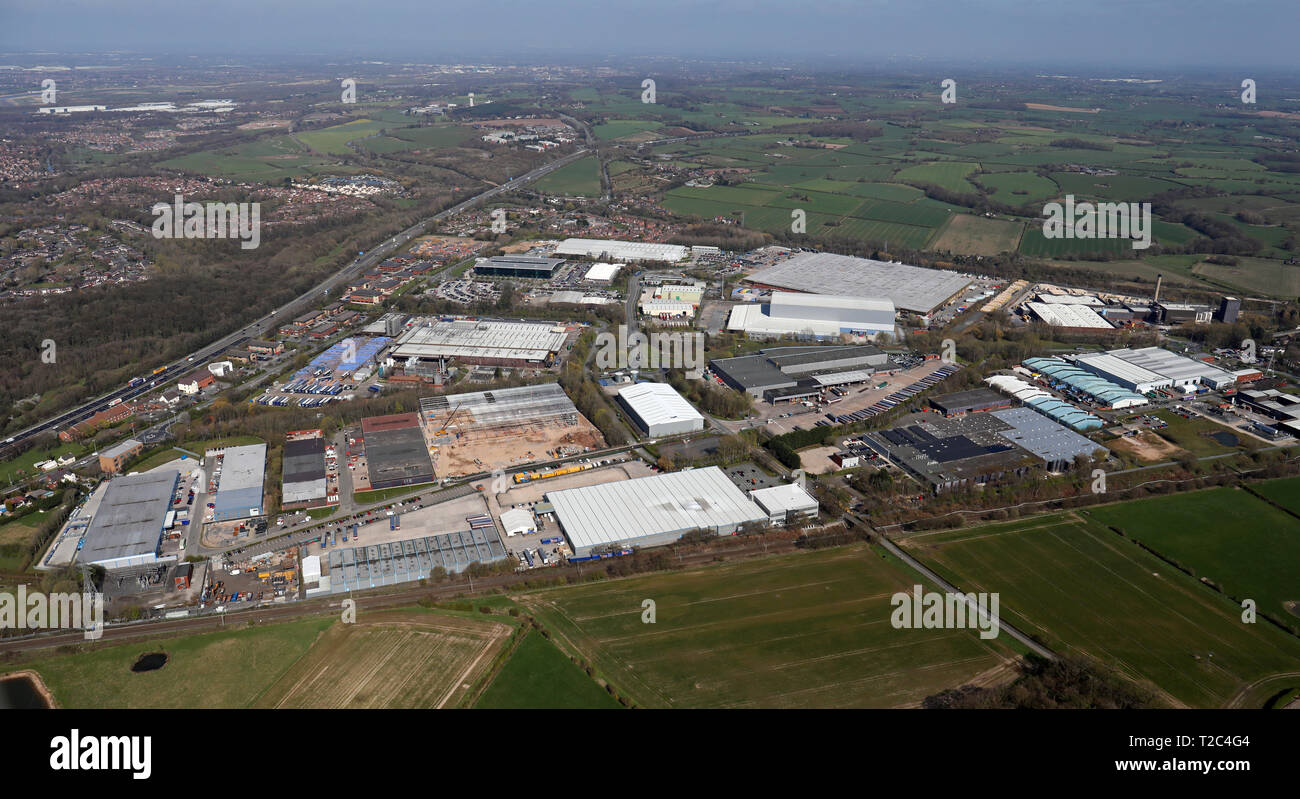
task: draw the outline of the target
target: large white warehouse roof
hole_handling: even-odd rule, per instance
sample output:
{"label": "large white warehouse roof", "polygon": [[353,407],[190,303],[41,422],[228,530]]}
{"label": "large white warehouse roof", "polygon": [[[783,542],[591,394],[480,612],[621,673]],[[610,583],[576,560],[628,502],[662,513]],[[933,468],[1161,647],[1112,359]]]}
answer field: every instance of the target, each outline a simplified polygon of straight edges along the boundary
{"label": "large white warehouse roof", "polygon": [[728,479],[721,469],[715,466],[577,488],[548,492],[546,496],[576,551],[583,552],[602,545],[667,543],[684,533],[699,528],[730,531],[742,524],[767,521],[767,515]]}
{"label": "large white warehouse roof", "polygon": [[601,258],[607,256],[616,261],[659,261],[672,263],[684,259],[688,254],[688,248],[680,245],[576,238],[569,238],[560,243],[554,250],[554,254],[564,256],[583,256],[593,258]]}
{"label": "large white warehouse roof", "polygon": [[647,383],[635,384],[622,389],[617,393],[648,427],[652,428],[657,425],[673,422],[692,421],[703,425],[703,416],[683,397],[669,385],[661,383]]}
{"label": "large white warehouse roof", "polygon": [[965,289],[973,280],[955,272],[922,268],[903,264],[827,253],[803,253],[785,261],[750,274],[744,280],[753,283],[817,294],[890,299],[897,308],[927,314]]}

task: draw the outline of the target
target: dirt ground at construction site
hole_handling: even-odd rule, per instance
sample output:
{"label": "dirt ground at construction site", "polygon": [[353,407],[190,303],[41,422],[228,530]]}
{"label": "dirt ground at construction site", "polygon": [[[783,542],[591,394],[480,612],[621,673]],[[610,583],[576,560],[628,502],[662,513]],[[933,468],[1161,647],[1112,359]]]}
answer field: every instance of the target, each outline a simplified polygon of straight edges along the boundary
{"label": "dirt ground at construction site", "polygon": [[1167,441],[1152,431],[1142,430],[1135,436],[1126,436],[1107,443],[1110,448],[1131,453],[1141,460],[1150,462],[1175,457],[1183,453],[1183,449]]}
{"label": "dirt ground at construction site", "polygon": [[576,425],[549,421],[528,422],[492,428],[476,427],[471,420],[454,422],[441,437],[433,427],[438,423],[425,426],[426,440],[434,442],[429,446],[435,472],[440,477],[456,477],[497,469],[512,469],[531,463],[569,456],[605,447],[605,442],[598,429],[583,417],[579,416]]}

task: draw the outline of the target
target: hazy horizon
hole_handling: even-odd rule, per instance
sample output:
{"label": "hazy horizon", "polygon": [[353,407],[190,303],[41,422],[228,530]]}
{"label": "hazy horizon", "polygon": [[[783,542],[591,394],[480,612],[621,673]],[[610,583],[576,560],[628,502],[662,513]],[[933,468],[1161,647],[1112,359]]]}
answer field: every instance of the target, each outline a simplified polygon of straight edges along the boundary
{"label": "hazy horizon", "polygon": [[853,66],[963,64],[971,67],[1088,69],[1097,71],[1250,69],[1295,70],[1294,37],[1300,26],[1300,4],[1291,0],[1246,0],[1231,4],[1206,0],[1101,0],[1075,6],[995,0],[918,0],[914,2],[814,0],[798,5],[770,0],[661,0],[651,3],[558,0],[547,5],[504,0],[489,6],[390,0],[367,2],[286,0],[271,7],[255,0],[234,0],[191,13],[161,0],[116,3],[105,0],[0,0],[0,51],[10,55],[116,53],[141,56],[276,57],[432,63],[453,61],[596,62],[650,57]]}

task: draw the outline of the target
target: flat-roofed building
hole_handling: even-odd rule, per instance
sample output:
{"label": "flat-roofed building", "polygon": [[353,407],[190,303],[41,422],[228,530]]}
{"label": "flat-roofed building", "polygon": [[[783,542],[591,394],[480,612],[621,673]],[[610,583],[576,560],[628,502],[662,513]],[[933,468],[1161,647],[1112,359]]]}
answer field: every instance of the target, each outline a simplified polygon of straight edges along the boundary
{"label": "flat-roofed building", "polygon": [[371,490],[432,482],[434,471],[420,423],[419,414],[412,412],[363,419],[361,425]]}
{"label": "flat-roofed building", "polygon": [[670,385],[646,382],[637,384],[620,389],[617,396],[620,403],[644,434],[653,437],[700,431],[704,428],[704,417]]}
{"label": "flat-roofed building", "polygon": [[1079,367],[1098,375],[1118,385],[1140,394],[1145,394],[1173,385],[1173,380],[1165,376],[1107,353],[1099,353],[1075,356],[1075,362]]}
{"label": "flat-roofed building", "polygon": [[674,263],[685,259],[689,253],[688,247],[678,245],[578,238],[569,238],[560,243],[554,250],[554,254],[564,256],[577,256],[621,262],[643,262],[650,261]]}
{"label": "flat-roofed building", "polygon": [[1111,350],[1109,354],[1134,365],[1162,375],[1172,381],[1173,385],[1185,390],[1190,391],[1202,386],[1218,389],[1233,385],[1236,381],[1235,377],[1229,372],[1202,361],[1182,356],[1159,347],[1152,346],[1138,349],[1123,349]]}
{"label": "flat-roofed building", "polygon": [[986,388],[978,388],[935,397],[930,400],[930,405],[946,416],[956,416],[971,413],[1011,407],[1012,401],[1008,396]]}
{"label": "flat-roofed building", "polygon": [[551,365],[563,346],[568,334],[567,328],[561,325],[520,321],[439,321],[426,319],[412,327],[396,339],[392,353],[393,360],[404,360],[413,357],[426,361],[444,359],[454,359],[467,364],[527,367]]}
{"label": "flat-roofed building", "polygon": [[565,262],[563,258],[549,258],[540,256],[520,255],[500,255],[479,262],[474,268],[476,274],[486,276],[527,278],[550,280]]}
{"label": "flat-roofed building", "polygon": [[101,566],[108,570],[174,561],[175,557],[161,557],[160,551],[165,519],[170,509],[180,473],[171,469],[117,477],[109,481],[86,529],[83,546],[75,558],[82,564]]}
{"label": "flat-roofed building", "polygon": [[1070,468],[1076,458],[1082,456],[1089,459],[1104,458],[1108,452],[1104,447],[1029,408],[1022,407],[989,411],[990,415],[1007,424],[1008,428],[998,434],[1043,460],[1049,470],[1062,471]]}
{"label": "flat-roofed building", "polygon": [[843,335],[874,336],[883,333],[893,334],[895,326],[895,310],[892,302],[887,299],[775,291],[767,304],[742,303],[732,307],[727,329],[742,331],[752,337],[769,338],[789,335],[821,339],[837,338]]}
{"label": "flat-roofed building", "polygon": [[281,506],[285,508],[309,507],[326,503],[327,497],[327,474],[325,454],[325,441],[318,430],[315,435],[291,438],[285,441],[282,462],[282,495]]}
{"label": "flat-roofed building", "polygon": [[716,466],[548,492],[545,495],[573,549],[575,557],[586,557],[599,550],[635,546],[648,547],[672,543],[688,532],[702,530],[721,535],[736,533],[743,524],[767,524],[767,513],[751,500]]}
{"label": "flat-roofed building", "polygon": [[214,502],[213,520],[218,522],[239,520],[263,515],[264,483],[266,455],[266,444],[254,444],[243,446],[229,447],[219,452],[222,473],[218,481],[218,487]]}
{"label": "flat-roofed building", "polygon": [[829,253],[802,253],[787,260],[747,275],[745,281],[755,286],[827,295],[889,299],[897,309],[920,314],[929,314],[962,293],[973,279],[959,273]]}
{"label": "flat-roofed building", "polygon": [[770,524],[784,524],[798,520],[815,519],[818,513],[819,505],[815,498],[797,484],[784,484],[750,491],[750,497],[767,513]]}
{"label": "flat-roofed building", "polygon": [[115,445],[100,453],[99,458],[99,465],[102,472],[106,474],[115,474],[121,472],[126,463],[143,449],[143,443],[135,439],[128,439]]}
{"label": "flat-roofed building", "polygon": [[600,283],[609,283],[618,273],[624,265],[616,263],[607,263],[603,262],[594,264],[589,268],[583,278],[583,280]]}
{"label": "flat-roofed building", "polygon": [[1085,304],[1049,304],[1038,302],[1031,302],[1024,305],[1035,316],[1047,324],[1056,327],[1086,329],[1113,330],[1113,326],[1092,307]]}

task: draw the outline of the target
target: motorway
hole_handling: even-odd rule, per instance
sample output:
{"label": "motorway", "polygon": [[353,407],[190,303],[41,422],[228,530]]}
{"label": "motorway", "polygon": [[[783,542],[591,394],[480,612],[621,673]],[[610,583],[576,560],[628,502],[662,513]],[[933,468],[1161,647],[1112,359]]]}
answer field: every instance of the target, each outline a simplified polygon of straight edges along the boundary
{"label": "motorway", "polygon": [[282,320],[310,306],[312,302],[348,281],[353,276],[377,264],[415,237],[421,235],[430,224],[445,220],[498,195],[535,180],[581,158],[589,152],[589,148],[583,147],[570,154],[535,169],[506,183],[486,190],[406,229],[361,255],[351,263],[306,292],[245,327],[201,348],[183,359],[179,359],[151,375],[144,377],[145,382],[138,386],[124,386],[20,432],[6,439],[5,444],[19,443],[34,435],[78,423],[107,408],[116,400],[129,400],[153,390],[160,385],[206,363],[220,352],[239,341],[274,329],[277,319]]}

